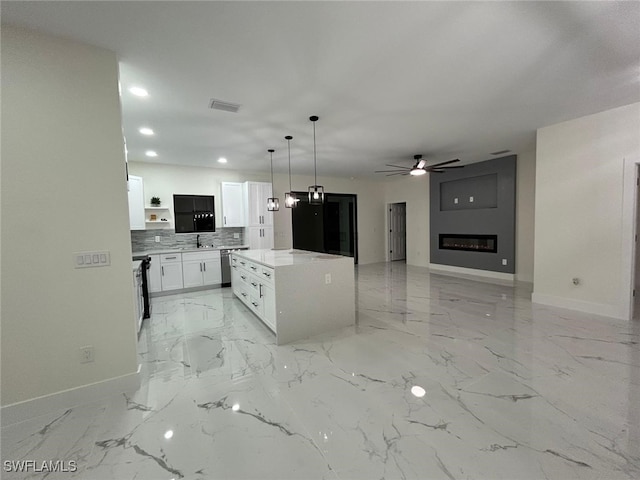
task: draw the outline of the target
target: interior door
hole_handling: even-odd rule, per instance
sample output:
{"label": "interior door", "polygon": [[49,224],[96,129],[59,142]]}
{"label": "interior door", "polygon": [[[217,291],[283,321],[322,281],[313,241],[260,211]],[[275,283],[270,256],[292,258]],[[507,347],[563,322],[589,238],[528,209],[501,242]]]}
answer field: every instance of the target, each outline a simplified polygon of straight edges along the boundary
{"label": "interior door", "polygon": [[390,205],[389,214],[389,237],[390,261],[406,260],[406,203],[395,203]]}

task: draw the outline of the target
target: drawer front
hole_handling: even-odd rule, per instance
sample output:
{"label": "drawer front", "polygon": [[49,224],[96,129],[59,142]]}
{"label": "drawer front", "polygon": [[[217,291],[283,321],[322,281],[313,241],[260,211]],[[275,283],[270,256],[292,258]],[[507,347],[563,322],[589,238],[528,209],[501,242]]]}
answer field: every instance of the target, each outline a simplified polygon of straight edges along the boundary
{"label": "drawer front", "polygon": [[253,295],[257,297],[261,297],[261,293],[260,280],[257,276],[253,275],[248,275],[247,278],[248,284]]}
{"label": "drawer front", "polygon": [[173,254],[161,254],[160,257],[160,263],[162,264],[171,263],[182,262],[182,254],[180,253],[175,253]]}
{"label": "drawer front", "polygon": [[250,261],[248,262],[247,263],[247,269],[248,269],[250,273],[252,273],[256,274],[260,272],[260,265]]}
{"label": "drawer front", "polygon": [[244,270],[240,269],[239,270],[238,275],[240,280],[243,285],[248,286],[249,284],[249,277],[250,277],[249,273]]}
{"label": "drawer front", "polygon": [[250,295],[249,302],[248,306],[260,317],[262,318],[263,314],[263,302],[261,298],[260,298],[256,295]]}
{"label": "drawer front", "polygon": [[250,305],[250,296],[244,287],[239,287],[237,291],[237,295],[239,299],[243,301],[245,304]]}
{"label": "drawer front", "polygon": [[208,251],[206,252],[192,252],[182,253],[182,259],[185,261],[203,261],[219,259],[220,257],[220,251]]}
{"label": "drawer front", "polygon": [[244,259],[245,258],[238,258],[237,264],[239,264],[239,268],[249,269],[248,268],[248,263],[250,263],[249,261]]}
{"label": "drawer front", "polygon": [[262,266],[261,268],[261,272],[260,277],[263,282],[272,284],[274,280],[274,270],[270,268]]}

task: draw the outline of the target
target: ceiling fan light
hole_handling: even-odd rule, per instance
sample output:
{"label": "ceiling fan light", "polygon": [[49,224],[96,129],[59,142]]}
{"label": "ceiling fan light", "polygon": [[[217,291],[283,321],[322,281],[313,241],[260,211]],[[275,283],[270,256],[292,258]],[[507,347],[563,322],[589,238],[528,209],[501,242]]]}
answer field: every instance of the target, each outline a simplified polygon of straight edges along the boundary
{"label": "ceiling fan light", "polygon": [[411,174],[409,175],[418,176],[423,175],[427,173],[426,170],[419,168],[413,168],[409,173]]}

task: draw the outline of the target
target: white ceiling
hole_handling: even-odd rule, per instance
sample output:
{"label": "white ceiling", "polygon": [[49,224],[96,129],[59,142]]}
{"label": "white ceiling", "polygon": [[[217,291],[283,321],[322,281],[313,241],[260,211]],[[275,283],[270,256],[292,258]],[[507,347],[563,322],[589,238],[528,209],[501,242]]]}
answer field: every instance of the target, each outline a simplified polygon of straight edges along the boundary
{"label": "white ceiling", "polygon": [[[106,48],[118,53],[121,72],[123,120],[130,161],[147,161],[143,151],[153,149],[159,153],[154,162],[221,167],[215,160],[222,155],[230,161],[224,169],[268,170],[268,148],[275,148],[274,164],[276,171],[286,172],[286,135],[292,135],[292,166],[294,173],[313,173],[312,115],[318,115],[317,130],[318,175],[371,176],[387,162],[411,165],[413,154],[423,153],[430,163],[457,157],[465,163],[492,158],[490,152],[509,149],[516,153],[534,147],[537,128],[640,100],[640,2],[167,2],[145,1],[1,2],[2,22],[21,25]],[[211,97],[243,105],[237,114],[209,109]],[[126,90],[133,85],[144,85],[151,95],[145,99],[136,98]],[[155,137],[144,137],[136,131],[143,125],[155,129]]]}

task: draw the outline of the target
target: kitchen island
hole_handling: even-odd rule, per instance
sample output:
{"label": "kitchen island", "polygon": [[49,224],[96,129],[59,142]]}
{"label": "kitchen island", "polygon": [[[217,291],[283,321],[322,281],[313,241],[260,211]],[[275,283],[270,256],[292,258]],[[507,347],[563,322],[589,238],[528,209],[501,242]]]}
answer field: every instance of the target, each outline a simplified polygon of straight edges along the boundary
{"label": "kitchen island", "polygon": [[233,293],[266,325],[275,333],[278,346],[339,328],[355,324],[355,294],[353,258],[299,250],[249,250],[233,252],[231,259],[231,277]]}

